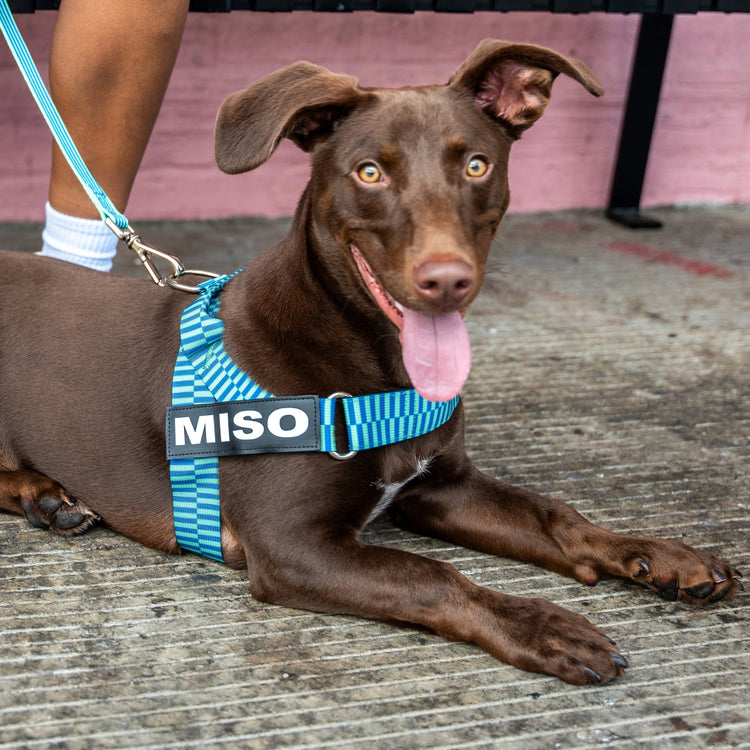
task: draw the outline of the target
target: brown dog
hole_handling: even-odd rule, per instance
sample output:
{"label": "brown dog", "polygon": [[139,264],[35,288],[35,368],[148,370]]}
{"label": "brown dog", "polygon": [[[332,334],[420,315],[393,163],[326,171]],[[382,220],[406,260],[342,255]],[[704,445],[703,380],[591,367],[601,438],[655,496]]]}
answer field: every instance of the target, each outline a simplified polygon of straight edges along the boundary
{"label": "brown dog", "polygon": [[[235,362],[262,386],[277,395],[372,394],[414,387],[431,400],[447,400],[459,391],[468,371],[469,353],[461,316],[479,291],[491,240],[508,204],[507,165],[511,144],[544,112],[556,74],[565,73],[599,96],[601,87],[586,66],[542,48],[488,41],[481,44],[445,85],[391,90],[359,88],[355,80],[306,63],[293,65],[228,98],[219,112],[216,131],[217,162],[228,173],[244,172],[264,163],[285,136],[312,154],[312,174],[287,237],[227,283],[221,302],[225,347]],[[460,405],[447,423],[424,436],[359,453],[349,461],[335,461],[323,452],[231,456],[220,460],[222,543],[227,564],[247,568],[252,592],[257,599],[289,606],[423,625],[449,637],[474,642],[504,662],[578,683],[610,681],[628,666],[611,640],[584,618],[541,599],[526,600],[478,587],[447,564],[412,554],[362,544],[357,537],[374,512],[387,507],[399,526],[483,551],[529,561],[591,585],[605,575],[644,583],[666,598],[701,604],[731,596],[740,585],[737,571],[716,557],[674,542],[623,536],[593,526],[566,504],[497,481],[475,470],[464,452],[463,419]],[[0,257],[0,508],[25,515],[32,524],[62,533],[79,533],[99,519],[117,532],[160,550],[178,553],[165,448],[164,411],[169,402],[181,312],[196,297],[155,290],[149,283],[107,276],[43,258],[3,253]]]}

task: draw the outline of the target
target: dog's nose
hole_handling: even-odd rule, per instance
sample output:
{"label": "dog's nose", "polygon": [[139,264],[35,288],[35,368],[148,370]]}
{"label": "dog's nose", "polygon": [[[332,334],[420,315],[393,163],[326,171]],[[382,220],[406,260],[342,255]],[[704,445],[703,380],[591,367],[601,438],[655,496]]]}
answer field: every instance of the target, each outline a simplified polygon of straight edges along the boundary
{"label": "dog's nose", "polygon": [[474,270],[467,262],[459,260],[450,261],[426,261],[415,267],[413,271],[413,279],[418,293],[429,302],[444,307],[448,307],[456,305],[466,298],[476,282]]}

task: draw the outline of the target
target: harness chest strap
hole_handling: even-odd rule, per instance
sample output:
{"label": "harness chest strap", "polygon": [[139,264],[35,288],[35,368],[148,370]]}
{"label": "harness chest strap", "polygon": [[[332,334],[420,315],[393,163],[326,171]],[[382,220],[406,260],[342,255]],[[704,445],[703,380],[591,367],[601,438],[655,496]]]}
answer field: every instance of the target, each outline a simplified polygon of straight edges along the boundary
{"label": "harness chest strap", "polygon": [[[221,549],[218,456],[248,453],[288,451],[328,451],[337,457],[334,424],[336,401],[342,401],[350,451],[368,450],[423,435],[446,423],[458,403],[458,397],[446,402],[429,402],[413,390],[354,397],[337,394],[327,398],[308,396],[277,399],[258,385],[231,360],[224,348],[222,338],[224,323],[217,317],[221,290],[234,274],[209,280],[200,285],[200,297],[184,311],[180,325],[181,343],[174,371],[171,407],[168,411],[167,430],[175,530],[180,547],[222,561]],[[288,428],[280,419],[296,415],[302,415]],[[269,428],[274,418],[275,429],[264,429],[259,421],[265,418]],[[262,431],[265,439],[255,440]]]}

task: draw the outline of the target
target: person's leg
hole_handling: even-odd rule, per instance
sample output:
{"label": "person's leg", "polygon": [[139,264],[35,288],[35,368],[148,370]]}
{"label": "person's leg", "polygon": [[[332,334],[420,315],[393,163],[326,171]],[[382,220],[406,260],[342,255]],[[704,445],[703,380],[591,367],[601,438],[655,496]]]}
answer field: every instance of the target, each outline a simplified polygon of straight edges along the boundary
{"label": "person's leg", "polygon": [[[137,172],[162,102],[178,51],[190,0],[62,0],[50,50],[50,87],[52,96],[88,168],[119,210],[124,211]],[[54,144],[43,253],[104,270],[110,269],[117,238],[100,220],[97,212],[58,148]]]}

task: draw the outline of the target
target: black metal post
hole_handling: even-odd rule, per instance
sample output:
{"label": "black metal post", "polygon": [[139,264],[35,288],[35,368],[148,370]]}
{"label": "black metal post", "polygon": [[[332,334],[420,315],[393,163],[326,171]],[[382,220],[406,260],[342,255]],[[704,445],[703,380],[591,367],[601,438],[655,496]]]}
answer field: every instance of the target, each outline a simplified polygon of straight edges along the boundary
{"label": "black metal post", "polygon": [[640,212],[640,203],[643,184],[662,83],[673,23],[673,16],[664,14],[644,14],[641,19],[638,40],[632,70],[628,98],[621,133],[618,154],[607,213],[608,217],[631,228],[658,228],[662,224],[657,220],[644,216]]}

